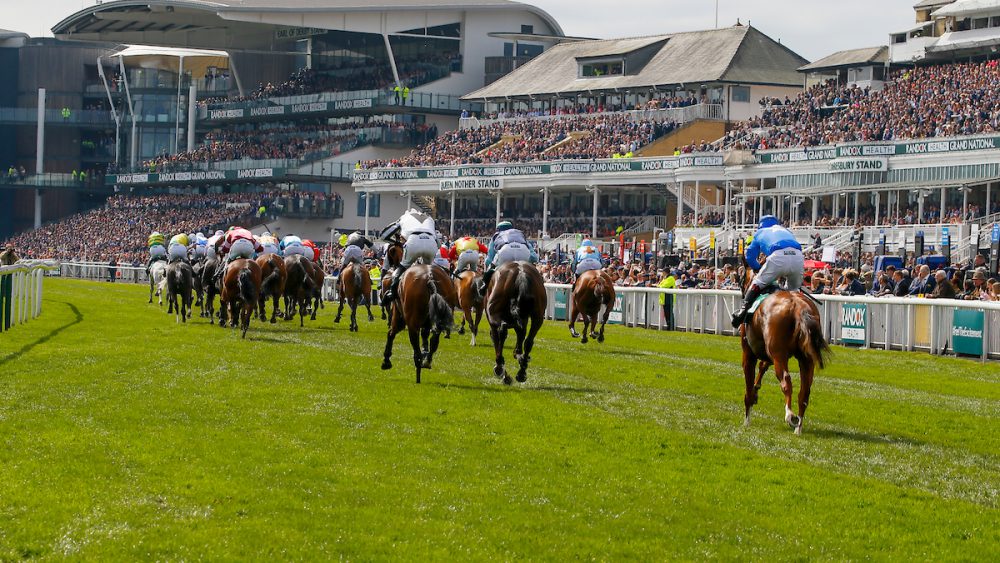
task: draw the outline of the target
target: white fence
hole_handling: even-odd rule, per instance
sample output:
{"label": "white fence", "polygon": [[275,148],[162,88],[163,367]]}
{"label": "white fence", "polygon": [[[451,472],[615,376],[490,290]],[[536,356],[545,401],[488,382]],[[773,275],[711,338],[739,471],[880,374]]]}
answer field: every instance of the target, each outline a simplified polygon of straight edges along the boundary
{"label": "white fence", "polygon": [[63,262],[58,264],[59,276],[98,281],[119,281],[127,283],[148,283],[148,274],[145,267],[121,266],[111,266],[107,263],[87,262]]}
{"label": "white fence", "polygon": [[48,262],[23,261],[13,265],[0,267],[0,332],[6,331],[19,324],[23,324],[30,320],[38,317],[41,313],[41,305],[43,290],[43,271],[56,269],[56,264]]}
{"label": "white fence", "polygon": [[[836,344],[851,344],[880,349],[928,352],[934,354],[955,353],[957,344],[962,355],[1000,359],[1000,329],[990,329],[1000,325],[1000,302],[965,301],[945,299],[888,298],[817,295],[824,334],[828,342]],[[672,310],[675,330],[713,334],[734,335],[738,332],[730,324],[731,313],[741,304],[740,292],[720,290],[675,290],[616,287],[618,297],[610,321],[626,326],[664,330],[669,327],[658,298],[663,292],[673,296]],[[547,319],[565,320],[569,284],[546,284],[548,300]],[[975,351],[977,342],[982,350]]]}

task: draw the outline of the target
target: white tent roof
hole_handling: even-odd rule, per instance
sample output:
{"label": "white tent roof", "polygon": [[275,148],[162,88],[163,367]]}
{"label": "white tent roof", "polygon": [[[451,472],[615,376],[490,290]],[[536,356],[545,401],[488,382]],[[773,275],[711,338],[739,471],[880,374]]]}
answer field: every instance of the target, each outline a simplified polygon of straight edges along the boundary
{"label": "white tent roof", "polygon": [[206,57],[212,57],[216,58],[221,57],[227,58],[230,56],[224,51],[204,50],[155,46],[135,45],[129,45],[121,51],[114,54],[114,56],[130,57],[149,56],[158,56],[183,58]]}
{"label": "white tent roof", "polygon": [[938,9],[931,14],[935,17],[965,17],[980,14],[992,13],[1000,11],[1000,0],[957,0],[956,2]]}
{"label": "white tent roof", "polygon": [[166,69],[175,72],[179,72],[183,64],[183,71],[190,72],[194,76],[204,74],[209,67],[222,68],[229,68],[229,54],[223,51],[203,50],[154,46],[130,45],[111,56],[124,58],[130,63],[143,68],[156,69]]}

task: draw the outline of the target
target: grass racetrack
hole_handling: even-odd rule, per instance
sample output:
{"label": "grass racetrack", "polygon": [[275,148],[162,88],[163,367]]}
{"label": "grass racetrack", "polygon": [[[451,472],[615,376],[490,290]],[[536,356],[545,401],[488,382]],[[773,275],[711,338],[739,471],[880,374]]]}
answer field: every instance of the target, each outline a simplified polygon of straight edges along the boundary
{"label": "grass racetrack", "polygon": [[445,340],[422,384],[416,386],[407,337],[399,335],[391,372],[379,369],[386,325],[360,319],[361,333],[351,334],[329,303],[315,323],[252,324],[246,340],[197,318],[183,326],[151,304],[142,286],[46,279],[43,316],[0,337],[0,560],[42,557],[114,560],[189,559],[642,559],[861,559],[1000,560],[1000,366],[912,353],[837,349],[828,369],[818,372],[801,438],[783,423],[782,393],[769,372],[750,428],[744,428],[739,343],[734,338],[609,327],[605,344],[573,342],[564,323],[548,322],[539,336],[526,384],[507,388],[493,377],[488,331],[473,350],[466,335]]}

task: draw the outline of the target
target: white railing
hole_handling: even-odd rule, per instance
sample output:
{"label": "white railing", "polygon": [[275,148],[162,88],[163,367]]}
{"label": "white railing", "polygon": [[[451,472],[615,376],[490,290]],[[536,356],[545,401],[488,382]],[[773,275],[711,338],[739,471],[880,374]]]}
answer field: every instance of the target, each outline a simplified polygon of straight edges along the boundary
{"label": "white railing", "polygon": [[607,115],[623,115],[634,121],[654,121],[658,122],[671,121],[682,124],[699,119],[721,120],[725,118],[721,104],[697,104],[679,108],[668,108],[595,113],[567,113],[551,115],[517,115],[509,117],[487,118],[468,117],[460,118],[459,123],[459,129],[476,129],[502,123],[510,123],[531,120],[557,120]]}
{"label": "white railing", "polygon": [[[1000,328],[1000,302],[965,301],[945,299],[815,295],[819,303],[824,336],[829,343],[844,344],[843,324],[845,305],[865,305],[865,312],[860,317],[864,324],[864,347],[890,350],[923,351],[933,354],[945,354],[954,349],[953,340],[955,335],[978,336],[975,327],[955,327],[952,321],[956,310],[982,311],[983,316],[978,335],[982,342],[981,360],[1000,359]],[[669,327],[658,297],[665,293],[673,296],[672,312],[675,330],[726,335],[736,335],[730,323],[731,314],[743,301],[739,292],[722,290],[672,290],[653,288],[615,287],[618,296],[610,321],[627,326],[663,330]],[[546,284],[548,303],[546,315],[549,320],[564,320],[565,310],[559,304],[565,304],[570,286],[565,284]]]}
{"label": "white railing", "polygon": [[118,281],[128,283],[148,283],[148,273],[146,268],[125,265],[121,266],[112,266],[106,263],[80,261],[62,262],[58,264],[58,276],[97,281]]}
{"label": "white railing", "polygon": [[57,267],[55,263],[39,261],[21,261],[13,265],[0,267],[0,332],[4,332],[17,325],[38,317],[41,313],[41,306],[43,290],[43,273],[47,270],[53,270]]}

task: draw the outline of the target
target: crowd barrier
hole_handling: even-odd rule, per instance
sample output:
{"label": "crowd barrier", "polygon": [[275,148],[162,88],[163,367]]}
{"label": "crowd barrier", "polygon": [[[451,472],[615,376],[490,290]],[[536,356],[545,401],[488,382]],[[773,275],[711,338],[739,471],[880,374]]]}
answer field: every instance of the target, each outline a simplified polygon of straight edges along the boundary
{"label": "crowd barrier", "polygon": [[[921,351],[939,355],[950,354],[988,359],[1000,359],[1000,329],[990,330],[1000,323],[1000,302],[965,301],[948,299],[888,298],[817,295],[825,339],[830,343],[890,350]],[[617,298],[609,322],[625,326],[664,330],[669,327],[659,300],[661,293],[672,296],[673,330],[734,336],[737,332],[730,324],[731,313],[740,306],[742,298],[739,292],[726,290],[688,290],[616,287]],[[568,309],[569,284],[546,284],[548,302],[547,319],[565,321]]]}
{"label": "crowd barrier", "polygon": [[[901,351],[920,351],[938,355],[951,354],[988,359],[1000,359],[1000,329],[991,329],[1000,325],[1000,302],[965,301],[944,299],[817,295],[825,339],[832,344]],[[727,290],[687,290],[627,287],[616,287],[617,298],[609,322],[629,327],[724,335],[737,335],[730,323],[731,313],[742,303],[740,292]],[[113,275],[118,282],[149,283],[144,267],[119,266],[113,269],[106,264],[75,262],[64,262],[57,267],[60,276],[107,281]],[[547,300],[546,318],[551,321],[566,321],[570,284],[546,284]],[[337,301],[337,277],[327,277],[323,287],[323,298],[327,301]],[[673,326],[668,323],[659,300],[661,294],[671,295]],[[378,304],[377,291],[373,291],[373,306]],[[40,280],[41,269],[34,275]],[[378,287],[378,280],[373,280],[373,287]]]}
{"label": "crowd barrier", "polygon": [[30,320],[38,317],[41,313],[41,305],[43,290],[43,272],[58,268],[54,263],[37,261],[22,261],[13,265],[0,267],[0,332],[4,332],[19,324],[23,324]]}

